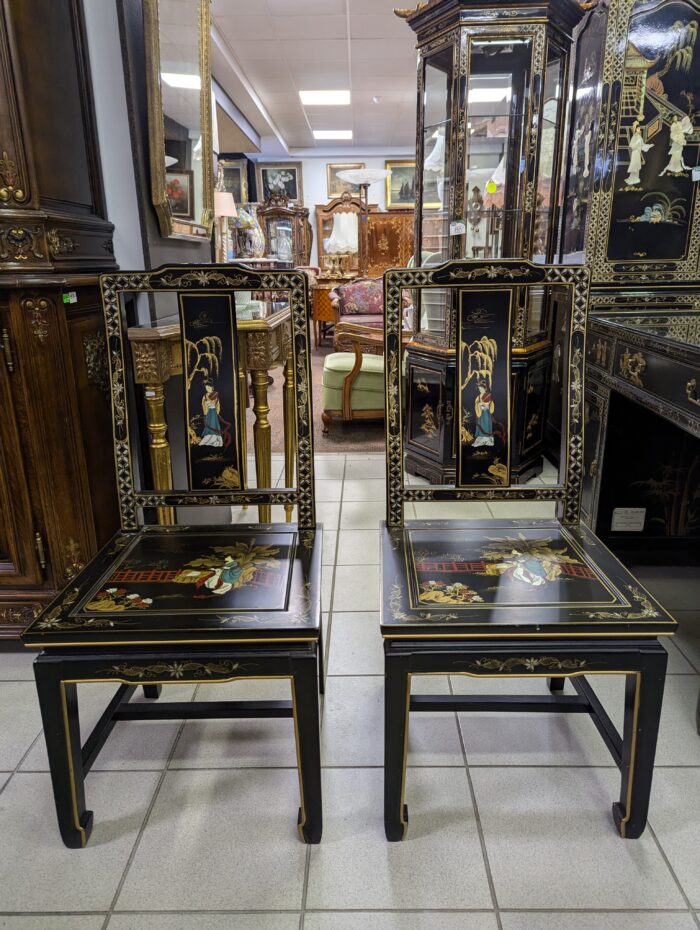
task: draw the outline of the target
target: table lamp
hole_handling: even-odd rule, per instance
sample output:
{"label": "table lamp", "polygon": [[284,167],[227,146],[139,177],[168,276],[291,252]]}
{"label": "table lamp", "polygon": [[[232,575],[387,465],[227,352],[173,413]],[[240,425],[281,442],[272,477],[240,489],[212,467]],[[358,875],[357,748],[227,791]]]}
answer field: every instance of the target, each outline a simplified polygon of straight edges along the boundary
{"label": "table lamp", "polygon": [[229,192],[220,190],[214,190],[214,212],[219,224],[217,242],[217,261],[222,263],[227,261],[228,255],[228,217],[237,217],[237,211],[234,199],[233,194]]}

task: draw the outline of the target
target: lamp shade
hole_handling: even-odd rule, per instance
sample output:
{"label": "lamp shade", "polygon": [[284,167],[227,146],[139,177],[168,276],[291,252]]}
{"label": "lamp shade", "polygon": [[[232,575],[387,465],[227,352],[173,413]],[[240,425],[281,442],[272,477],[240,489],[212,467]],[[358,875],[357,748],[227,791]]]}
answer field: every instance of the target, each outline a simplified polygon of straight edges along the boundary
{"label": "lamp shade", "polygon": [[384,169],[366,169],[350,169],[338,172],[337,177],[346,182],[356,185],[370,185],[378,181],[383,180],[388,176],[390,172]]}
{"label": "lamp shade", "polygon": [[233,195],[232,193],[225,191],[218,191],[214,190],[214,202],[215,216],[220,217],[237,217],[237,211]]}

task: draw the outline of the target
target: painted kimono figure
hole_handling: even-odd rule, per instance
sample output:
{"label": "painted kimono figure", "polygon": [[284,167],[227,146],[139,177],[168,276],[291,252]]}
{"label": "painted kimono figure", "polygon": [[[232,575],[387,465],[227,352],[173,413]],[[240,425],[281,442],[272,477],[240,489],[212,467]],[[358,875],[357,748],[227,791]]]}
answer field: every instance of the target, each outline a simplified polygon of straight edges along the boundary
{"label": "painted kimono figure", "polygon": [[649,151],[654,145],[645,142],[640,129],[639,122],[635,121],[632,126],[633,132],[628,145],[630,153],[630,160],[628,170],[628,174],[625,180],[625,184],[629,186],[637,185],[641,184],[640,175],[641,168],[644,164],[643,152]]}
{"label": "painted kimono figure", "polygon": [[229,423],[220,417],[220,398],[211,381],[207,380],[204,384],[205,393],[202,398],[202,410],[204,417],[204,426],[200,440],[198,445],[217,447],[226,447],[230,444]]}
{"label": "painted kimono figure", "polygon": [[677,116],[674,116],[670,128],[670,144],[669,151],[670,159],[666,167],[661,171],[659,176],[661,177],[667,174],[676,175],[682,174],[691,169],[685,163],[683,157],[683,151],[686,144],[686,136],[692,134],[693,130],[692,124],[688,116],[684,116],[682,120]]}
{"label": "painted kimono figure", "polygon": [[495,408],[494,401],[487,382],[485,378],[479,378],[477,383],[478,394],[475,400],[476,426],[473,447],[494,446],[493,416]]}
{"label": "painted kimono figure", "polygon": [[223,595],[236,588],[241,586],[241,582],[243,571],[242,567],[236,559],[230,556],[225,556],[224,565],[202,574],[194,584],[198,589],[203,586],[217,595]]}

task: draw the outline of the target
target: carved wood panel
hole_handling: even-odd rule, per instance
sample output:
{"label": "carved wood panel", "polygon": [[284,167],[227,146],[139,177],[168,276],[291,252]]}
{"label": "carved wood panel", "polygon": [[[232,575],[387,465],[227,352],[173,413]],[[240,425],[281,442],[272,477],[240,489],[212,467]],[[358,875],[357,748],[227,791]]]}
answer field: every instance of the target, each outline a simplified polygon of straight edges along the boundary
{"label": "carved wood panel", "polygon": [[394,267],[405,267],[414,253],[414,216],[412,211],[389,211],[382,213],[371,213],[368,217],[368,240],[369,244],[368,267],[368,276],[373,277],[381,276],[386,269]]}

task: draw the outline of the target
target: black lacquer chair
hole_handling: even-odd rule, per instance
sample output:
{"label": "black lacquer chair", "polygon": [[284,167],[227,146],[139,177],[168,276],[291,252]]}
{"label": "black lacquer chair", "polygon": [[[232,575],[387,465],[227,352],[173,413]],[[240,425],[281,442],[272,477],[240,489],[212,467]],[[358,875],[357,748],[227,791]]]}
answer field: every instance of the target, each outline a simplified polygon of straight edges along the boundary
{"label": "black lacquer chair", "polygon": [[[305,274],[297,272],[255,272],[241,266],[168,266],[148,273],[116,273],[101,278],[108,341],[115,452],[122,529],[25,631],[24,644],[43,647],[34,665],[60,831],[67,847],[86,846],[94,816],[86,807],[84,779],[118,720],[286,717],[293,721],[301,794],[298,826],[303,841],[318,843],[322,832],[319,731],[319,665],[321,661],[321,528],[316,526],[313,466],[313,424],[310,393],[308,288]],[[294,410],[287,410],[299,479],[293,488],[245,488],[244,384],[238,357],[242,334],[235,314],[235,292],[273,292],[291,342],[287,372],[294,380]],[[169,447],[164,421],[150,409],[150,458],[139,454],[139,425],[133,412],[142,392],[131,383],[132,368],[166,365],[183,375],[180,402],[184,415],[181,431],[187,489],[172,490]],[[128,702],[140,684],[147,698],[158,698],[163,684],[230,681],[262,678],[289,679],[290,701]],[[150,301],[168,301],[180,318],[173,339],[159,347],[129,352],[125,331],[125,300],[145,291]],[[120,684],[91,735],[81,744],[76,685],[88,681]],[[231,505],[297,506],[298,523],[261,524],[231,523]],[[201,506],[224,507],[228,523],[197,526],[194,511]],[[144,401],[162,403],[156,387],[145,385]]]}
{"label": "black lacquer chair", "polygon": [[[537,265],[519,259],[492,262],[449,262],[433,269],[391,270],[385,274],[386,331],[387,519],[382,525],[382,589],[381,622],[385,654],[385,829],[388,840],[402,840],[408,826],[405,786],[410,712],[441,711],[570,712],[589,714],[621,772],[621,795],[611,812],[621,837],[639,838],[646,824],[667,657],[657,637],[673,633],[677,624],[579,519],[583,467],[583,391],[588,275],[585,268]],[[405,412],[401,374],[401,291],[405,287],[417,294],[442,287],[449,323],[442,350],[452,349],[455,365],[454,414],[447,414],[447,401],[424,391],[420,402],[435,404],[429,424],[452,418],[456,453],[456,486],[406,486],[403,465],[404,426],[416,419]],[[560,479],[556,485],[513,486],[510,479],[511,342],[524,300],[539,300],[543,308],[559,303],[557,319],[566,321],[566,335],[554,353],[553,393],[561,388],[563,413]],[[558,519],[403,520],[405,502],[500,501],[556,501]],[[537,696],[411,695],[411,676],[428,674],[485,677],[548,678],[551,693]],[[610,674],[626,675],[623,734],[619,735],[587,679]],[[567,677],[577,693],[561,694]]]}

